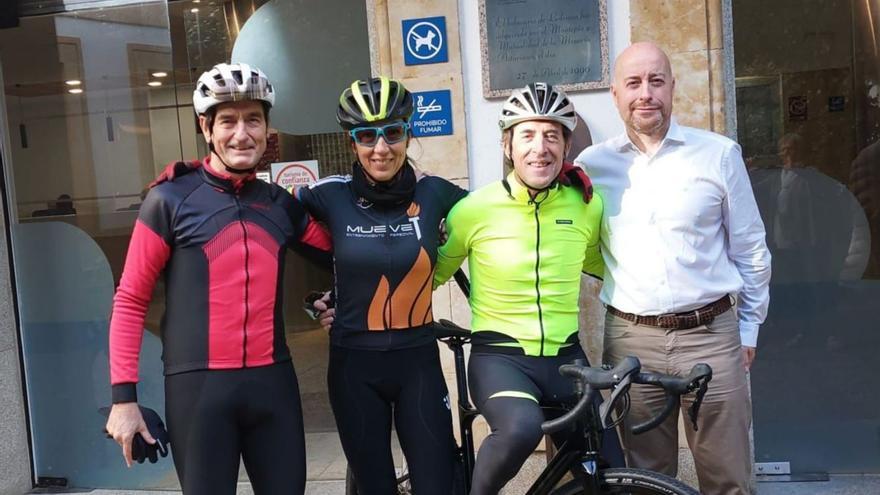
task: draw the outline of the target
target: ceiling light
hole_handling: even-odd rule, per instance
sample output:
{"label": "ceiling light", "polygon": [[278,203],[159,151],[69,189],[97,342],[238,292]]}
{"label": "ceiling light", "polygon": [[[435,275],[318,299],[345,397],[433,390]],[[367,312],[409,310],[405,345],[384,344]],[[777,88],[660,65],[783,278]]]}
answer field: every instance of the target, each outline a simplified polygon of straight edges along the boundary
{"label": "ceiling light", "polygon": [[71,79],[73,80],[68,80],[64,83],[70,86],[77,86],[81,85],[81,81],[76,79]]}
{"label": "ceiling light", "polygon": [[158,78],[162,78],[167,77],[168,73],[163,71],[156,71],[158,72],[153,72],[151,75],[154,77]]}
{"label": "ceiling light", "polygon": [[150,81],[149,83],[148,81],[148,86],[154,87],[158,87],[162,85],[162,82],[160,81]]}
{"label": "ceiling light", "polygon": [[68,92],[72,94],[81,94],[83,91],[83,89],[79,88],[73,88],[68,90]]}
{"label": "ceiling light", "polygon": [[189,12],[196,13],[200,10],[197,8],[193,8],[189,10],[191,11]]}

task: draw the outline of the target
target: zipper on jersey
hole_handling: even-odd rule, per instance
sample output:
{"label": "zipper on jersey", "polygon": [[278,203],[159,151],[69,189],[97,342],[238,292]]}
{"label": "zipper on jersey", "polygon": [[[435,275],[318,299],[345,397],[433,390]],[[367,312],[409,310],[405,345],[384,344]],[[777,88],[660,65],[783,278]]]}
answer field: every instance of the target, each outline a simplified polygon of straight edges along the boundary
{"label": "zipper on jersey", "polygon": [[[387,314],[388,316],[387,321],[384,317],[385,312],[383,307],[383,321],[387,338],[386,345],[389,349],[392,344],[393,336],[391,331],[392,327],[394,308],[392,304],[394,291],[391,288],[389,279],[389,289],[386,298],[385,305],[388,309]],[[386,259],[387,263],[385,273],[389,274],[393,273],[393,257],[392,240],[388,231],[386,230],[383,240],[386,248]],[[385,225],[389,225],[391,216],[387,210],[382,212],[380,216]]]}
{"label": "zipper on jersey", "polygon": [[540,356],[544,356],[543,352],[544,348],[545,334],[541,302],[540,281],[540,275],[539,271],[540,261],[540,221],[539,214],[540,202],[530,198],[529,203],[533,204],[535,208],[534,213],[536,224],[536,252],[535,275],[535,288],[537,297],[536,301],[538,310],[538,314],[539,326],[541,334],[540,349]]}
{"label": "zipper on jersey", "polygon": [[239,220],[243,233],[243,242],[245,258],[244,263],[245,280],[244,295],[244,306],[243,333],[242,362],[242,367],[247,368],[246,358],[247,352],[247,328],[249,316],[249,260],[248,231],[246,225],[242,217],[242,211],[243,209],[236,193],[234,198],[238,211]]}

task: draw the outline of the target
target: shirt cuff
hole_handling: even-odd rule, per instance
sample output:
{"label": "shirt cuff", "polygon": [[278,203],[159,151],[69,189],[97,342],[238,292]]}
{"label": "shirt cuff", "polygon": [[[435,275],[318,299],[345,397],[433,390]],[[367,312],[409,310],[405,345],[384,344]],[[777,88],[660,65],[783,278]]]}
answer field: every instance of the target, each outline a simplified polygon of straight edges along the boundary
{"label": "shirt cuff", "polygon": [[759,324],[740,322],[739,327],[740,328],[741,342],[742,346],[757,347],[757,343],[759,331]]}
{"label": "shirt cuff", "polygon": [[137,402],[136,383],[121,383],[112,385],[112,404],[131,402]]}

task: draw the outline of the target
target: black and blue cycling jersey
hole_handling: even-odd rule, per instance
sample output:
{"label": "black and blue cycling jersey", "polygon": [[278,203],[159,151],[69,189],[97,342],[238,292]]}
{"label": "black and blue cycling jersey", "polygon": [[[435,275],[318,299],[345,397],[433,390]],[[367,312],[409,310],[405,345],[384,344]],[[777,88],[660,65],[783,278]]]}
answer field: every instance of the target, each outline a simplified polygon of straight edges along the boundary
{"label": "black and blue cycling jersey", "polygon": [[334,284],[336,315],[330,331],[331,344],[353,349],[386,350],[420,346],[432,342],[432,280],[437,257],[440,224],[454,204],[467,195],[467,191],[439,177],[427,176],[418,181],[411,201],[396,205],[376,205],[361,197],[353,190],[351,176],[331,176],[298,191],[297,196],[311,215],[326,224],[333,241]]}

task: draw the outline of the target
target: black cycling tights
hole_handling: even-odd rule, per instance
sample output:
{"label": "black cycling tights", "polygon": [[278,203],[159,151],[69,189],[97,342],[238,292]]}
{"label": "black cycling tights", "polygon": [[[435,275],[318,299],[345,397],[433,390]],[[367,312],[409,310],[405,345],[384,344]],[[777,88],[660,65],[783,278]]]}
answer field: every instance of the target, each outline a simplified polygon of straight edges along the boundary
{"label": "black cycling tights", "polygon": [[406,459],[414,492],[420,495],[449,495],[452,491],[455,456],[455,448],[447,390],[440,364],[437,344],[433,342],[424,346],[389,351],[357,350],[331,346],[328,374],[328,385],[331,402],[344,452],[356,480],[359,495],[387,495],[397,493],[394,467],[390,445],[392,418]]}
{"label": "black cycling tights", "polygon": [[[512,477],[513,478],[544,436],[540,425],[546,418],[540,405],[574,402],[574,387],[571,380],[560,375],[558,371],[560,365],[569,363],[576,359],[587,359],[579,349],[570,356],[539,357],[493,353],[472,353],[468,367],[470,390],[473,401],[490,426],[491,433],[483,442],[479,450],[473,476],[471,495],[496,495]],[[602,456],[612,466],[624,466],[623,456],[616,433],[612,429],[604,434]],[[554,443],[560,444],[565,434],[554,436]]]}
{"label": "black cycling tights", "polygon": [[173,458],[184,495],[235,495],[241,457],[243,460],[255,494],[260,495],[302,494],[305,490],[306,468],[302,413],[298,386],[294,370],[290,361],[262,367],[228,370],[202,370],[166,376],[166,412]]}

